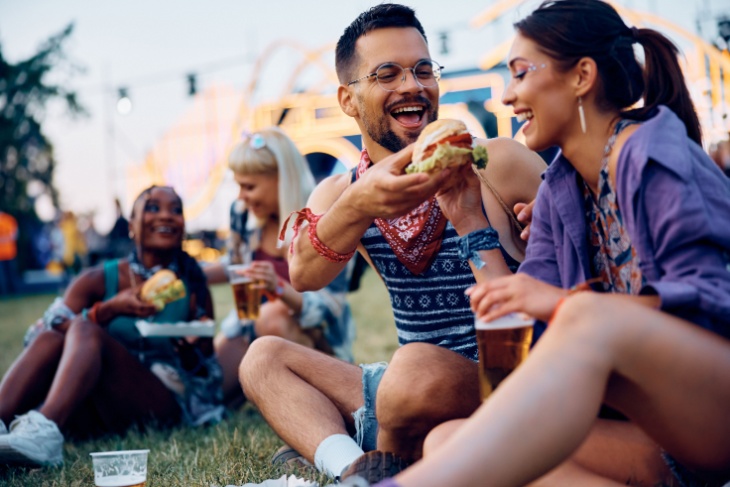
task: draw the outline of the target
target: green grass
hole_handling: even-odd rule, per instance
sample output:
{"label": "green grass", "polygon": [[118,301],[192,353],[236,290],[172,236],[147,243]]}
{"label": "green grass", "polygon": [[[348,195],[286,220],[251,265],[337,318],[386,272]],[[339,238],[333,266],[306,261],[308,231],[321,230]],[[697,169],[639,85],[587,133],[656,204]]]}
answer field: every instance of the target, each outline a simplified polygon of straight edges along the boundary
{"label": "green grass", "polygon": [[[270,457],[282,444],[252,405],[247,404],[219,424],[211,427],[201,428],[180,427],[169,430],[132,431],[122,436],[112,436],[85,442],[66,442],[64,454],[65,466],[58,468],[30,469],[0,465],[0,486],[14,487],[43,486],[53,487],[78,486],[88,487],[94,485],[89,452],[129,449],[150,449],[147,487],[172,487],[241,485],[248,482],[258,483],[270,478],[277,478],[286,473],[282,468],[270,466]],[[364,276],[361,289],[350,296],[358,334],[354,349],[356,363],[388,360],[398,345],[390,306],[386,291],[374,272],[370,269]],[[22,350],[22,338],[29,324],[37,319],[52,301],[55,295],[41,295],[0,300],[0,373],[4,374]],[[217,318],[224,316],[232,305],[232,296],[229,288],[224,285],[212,287]],[[326,484],[326,478],[301,470],[298,474]]]}

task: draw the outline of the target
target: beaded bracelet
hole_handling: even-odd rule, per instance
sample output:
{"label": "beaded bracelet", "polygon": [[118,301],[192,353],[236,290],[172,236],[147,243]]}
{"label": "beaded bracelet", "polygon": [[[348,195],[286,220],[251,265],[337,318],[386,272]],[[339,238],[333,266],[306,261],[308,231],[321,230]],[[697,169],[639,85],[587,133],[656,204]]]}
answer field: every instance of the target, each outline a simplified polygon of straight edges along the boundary
{"label": "beaded bracelet", "polygon": [[349,261],[355,253],[356,249],[344,254],[335,251],[331,249],[319,239],[316,233],[316,225],[323,214],[317,215],[313,214],[309,208],[304,208],[301,210],[292,212],[287,218],[281,230],[279,237],[279,241],[284,241],[286,231],[291,215],[298,214],[293,225],[293,236],[289,251],[292,255],[294,251],[294,240],[298,234],[300,226],[305,220],[309,222],[308,235],[312,246],[318,254],[330,262],[335,263],[340,263]]}
{"label": "beaded bracelet", "polygon": [[471,260],[477,269],[481,269],[486,265],[479,256],[478,252],[485,250],[492,250],[500,247],[499,236],[497,231],[491,227],[477,230],[459,238],[458,245],[458,255],[461,260]]}

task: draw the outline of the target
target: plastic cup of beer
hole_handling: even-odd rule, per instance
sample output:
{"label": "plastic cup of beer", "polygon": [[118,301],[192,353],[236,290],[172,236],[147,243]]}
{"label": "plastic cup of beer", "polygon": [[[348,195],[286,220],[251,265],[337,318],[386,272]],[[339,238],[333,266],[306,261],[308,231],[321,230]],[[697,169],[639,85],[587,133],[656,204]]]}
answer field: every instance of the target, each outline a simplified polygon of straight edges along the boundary
{"label": "plastic cup of beer", "polygon": [[233,264],[228,266],[229,281],[231,284],[239,320],[254,320],[258,318],[262,299],[262,284],[242,274],[250,266],[247,264]]}
{"label": "plastic cup of beer", "polygon": [[475,323],[479,360],[479,374],[481,398],[483,402],[503,380],[526,359],[532,340],[534,319],[518,313],[512,313],[487,323],[476,318]]}
{"label": "plastic cup of beer", "polygon": [[147,462],[149,450],[128,450],[124,451],[116,451],[91,453],[96,487],[144,487],[147,479]]}

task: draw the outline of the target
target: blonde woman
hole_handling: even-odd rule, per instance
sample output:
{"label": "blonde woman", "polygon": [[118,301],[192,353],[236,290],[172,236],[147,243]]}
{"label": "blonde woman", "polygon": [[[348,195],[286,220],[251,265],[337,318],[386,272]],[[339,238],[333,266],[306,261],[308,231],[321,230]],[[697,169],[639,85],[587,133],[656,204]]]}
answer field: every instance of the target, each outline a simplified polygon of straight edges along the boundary
{"label": "blonde woman", "polygon": [[[230,405],[241,401],[242,393],[238,380],[238,367],[252,340],[258,336],[269,335],[278,336],[309,347],[317,349],[347,361],[352,361],[351,345],[354,338],[354,325],[346,299],[349,268],[327,287],[317,292],[297,292],[289,283],[288,258],[288,244],[291,234],[286,235],[285,245],[277,246],[280,228],[292,212],[305,206],[315,182],[306,160],[286,134],[278,128],[272,127],[245,136],[232,150],[229,157],[229,165],[240,188],[240,192],[231,212],[231,246],[235,251],[242,243],[252,253],[252,262],[245,274],[264,283],[266,299],[252,328],[242,327],[237,317],[230,316],[223,322],[223,332],[215,338],[216,352],[224,370],[224,393]],[[205,269],[210,282],[224,282],[228,280],[223,263]]]}

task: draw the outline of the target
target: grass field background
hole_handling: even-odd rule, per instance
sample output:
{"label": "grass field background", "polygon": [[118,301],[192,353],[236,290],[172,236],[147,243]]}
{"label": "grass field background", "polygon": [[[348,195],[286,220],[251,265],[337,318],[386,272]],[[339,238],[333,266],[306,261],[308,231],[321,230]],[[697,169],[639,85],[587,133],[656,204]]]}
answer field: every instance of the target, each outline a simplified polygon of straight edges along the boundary
{"label": "grass field background", "polygon": [[[65,466],[57,468],[30,469],[0,465],[0,486],[14,487],[43,486],[53,487],[70,486],[93,486],[93,474],[89,452],[130,449],[150,449],[147,487],[226,486],[277,478],[286,473],[282,468],[270,466],[270,457],[282,444],[252,405],[247,404],[242,408],[232,412],[224,421],[215,426],[200,428],[179,427],[169,430],[132,431],[122,436],[111,436],[87,442],[66,443],[64,452]],[[357,326],[357,337],[354,347],[355,363],[388,360],[398,345],[387,292],[377,276],[371,269],[364,275],[361,288],[349,296]],[[56,295],[34,295],[0,300],[0,373],[4,374],[22,350],[22,339],[29,324],[37,320]],[[212,287],[217,319],[223,317],[232,306],[232,295],[227,284]],[[299,475],[325,482],[325,477],[312,477],[311,472],[299,471]],[[296,401],[296,397],[281,399]]]}

